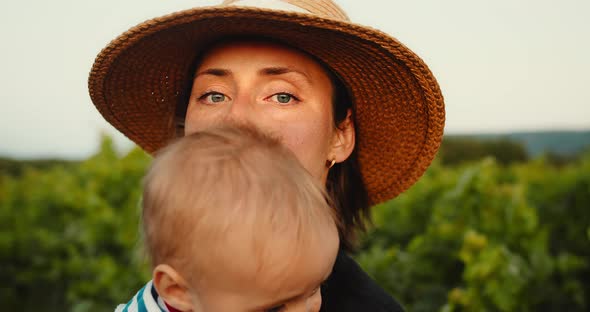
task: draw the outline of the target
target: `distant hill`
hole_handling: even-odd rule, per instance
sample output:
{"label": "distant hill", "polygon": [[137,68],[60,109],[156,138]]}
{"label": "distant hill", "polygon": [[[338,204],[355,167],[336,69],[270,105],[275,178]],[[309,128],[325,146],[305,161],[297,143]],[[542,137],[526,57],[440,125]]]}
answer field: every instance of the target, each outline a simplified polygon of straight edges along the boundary
{"label": "distant hill", "polygon": [[[551,131],[529,132],[519,132],[500,134],[496,133],[464,135],[446,134],[440,154],[445,157],[444,163],[459,163],[464,160],[471,160],[478,159],[485,155],[492,155],[502,163],[506,163],[533,158],[547,152],[568,159],[585,150],[590,150],[590,130],[584,131]],[[0,156],[0,175],[18,176],[27,168],[45,169],[57,165],[66,167],[75,165],[82,160],[46,159],[17,159]],[[478,140],[481,143],[487,141],[496,141],[488,144],[478,144]],[[511,144],[512,141],[519,144]]]}
{"label": "distant hill", "polygon": [[468,138],[486,140],[508,139],[520,143],[524,145],[530,157],[538,156],[546,152],[550,152],[556,154],[564,156],[570,156],[578,153],[584,150],[590,149],[590,130],[585,131],[550,131],[528,132],[519,132],[500,134],[496,134],[492,133],[488,134],[460,135],[446,135],[450,138]]}

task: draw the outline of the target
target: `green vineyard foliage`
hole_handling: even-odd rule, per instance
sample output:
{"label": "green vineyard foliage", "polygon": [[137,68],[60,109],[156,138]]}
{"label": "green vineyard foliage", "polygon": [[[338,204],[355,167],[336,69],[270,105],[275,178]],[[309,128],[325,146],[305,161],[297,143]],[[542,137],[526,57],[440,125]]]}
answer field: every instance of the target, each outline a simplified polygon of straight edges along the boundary
{"label": "green vineyard foliage", "polygon": [[116,154],[110,140],[105,138],[99,153],[76,166],[57,166],[46,169],[26,168],[19,177],[1,176],[0,182],[0,277],[7,287],[0,288],[0,300],[8,310],[23,311],[114,311],[115,302],[125,302],[150,276],[138,245],[140,182],[150,158],[137,149],[121,158]]}
{"label": "green vineyard foliage", "polygon": [[559,168],[552,166],[543,158],[506,167],[500,165],[492,158],[459,167],[444,167],[436,162],[413,188],[396,199],[372,209],[374,225],[365,236],[357,260],[380,284],[406,304],[408,311],[587,311],[590,303],[590,192],[590,153],[577,162]]}
{"label": "green vineyard foliage", "polygon": [[[489,158],[455,166],[448,166],[436,161],[417,184],[396,199],[372,208],[373,224],[362,237],[355,258],[378,283],[402,302],[408,311],[587,311],[590,306],[590,173],[590,154],[586,153],[573,162],[556,167],[544,157],[509,165]],[[140,246],[139,207],[141,179],[151,158],[137,148],[124,155],[117,155],[109,139],[105,137],[99,153],[84,161],[64,164],[59,162],[50,166],[18,168],[18,175],[6,173],[0,175],[0,277],[5,283],[0,289],[0,300],[8,310],[49,312],[58,311],[112,311],[116,304],[125,302],[149,279],[150,273]]]}

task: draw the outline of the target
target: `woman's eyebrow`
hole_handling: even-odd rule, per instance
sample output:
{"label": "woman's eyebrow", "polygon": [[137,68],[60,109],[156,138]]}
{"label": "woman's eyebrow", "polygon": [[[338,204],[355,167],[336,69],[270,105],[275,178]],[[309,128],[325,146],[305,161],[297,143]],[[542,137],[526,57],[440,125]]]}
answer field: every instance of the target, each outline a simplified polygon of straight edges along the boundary
{"label": "woman's eyebrow", "polygon": [[302,76],[309,83],[311,83],[310,77],[304,72],[292,68],[286,67],[268,67],[260,70],[259,71],[259,75],[263,75],[274,76],[281,75],[289,73],[295,73]]}
{"label": "woman's eyebrow", "polygon": [[227,69],[217,68],[209,68],[207,69],[199,72],[195,75],[195,79],[196,78],[202,75],[211,75],[221,77],[229,76],[233,74],[232,73],[231,71]]}

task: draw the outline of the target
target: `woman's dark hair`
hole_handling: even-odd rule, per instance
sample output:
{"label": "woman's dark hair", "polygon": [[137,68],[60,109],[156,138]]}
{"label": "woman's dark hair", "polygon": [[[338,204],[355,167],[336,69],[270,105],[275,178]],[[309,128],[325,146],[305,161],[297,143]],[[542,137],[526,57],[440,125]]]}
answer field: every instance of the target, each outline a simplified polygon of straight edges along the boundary
{"label": "woman's dark hair", "polygon": [[[341,245],[348,251],[353,251],[355,246],[357,232],[366,230],[366,221],[370,220],[368,194],[360,172],[356,147],[345,161],[335,164],[330,170],[327,178],[326,189],[331,198],[343,225],[340,231]],[[354,126],[355,113],[351,98],[347,89],[342,81],[329,66],[312,54],[274,38],[268,38],[257,36],[232,36],[213,41],[205,46],[211,47],[218,46],[224,43],[240,41],[271,43],[289,47],[305,54],[320,64],[329,77],[333,87],[333,94],[332,99],[334,127],[340,129],[345,121],[349,111],[351,112],[351,118]],[[179,98],[176,110],[176,127],[178,136],[182,136],[184,132],[184,122],[192,86],[193,79],[190,79],[184,87],[185,92]],[[196,70],[209,49],[199,52],[189,69],[188,77],[194,76]]]}
{"label": "woman's dark hair", "polygon": [[[341,243],[346,250],[351,251],[354,249],[357,231],[365,231],[365,221],[370,220],[368,194],[360,172],[356,147],[345,161],[336,164],[330,169],[326,184],[327,191],[332,198],[334,204],[341,217],[343,224],[343,233],[341,233]],[[340,79],[324,64],[320,62],[330,77],[334,89],[332,101],[334,126],[339,129],[345,121],[350,110],[353,124],[355,113],[351,98],[348,91]]]}

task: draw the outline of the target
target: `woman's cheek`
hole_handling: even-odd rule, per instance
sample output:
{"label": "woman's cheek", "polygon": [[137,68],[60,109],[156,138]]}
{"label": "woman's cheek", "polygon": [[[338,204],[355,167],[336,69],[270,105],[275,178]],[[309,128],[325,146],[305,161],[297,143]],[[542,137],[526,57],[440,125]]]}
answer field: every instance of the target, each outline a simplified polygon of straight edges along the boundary
{"label": "woman's cheek", "polygon": [[326,130],[316,124],[307,122],[309,123],[292,124],[286,125],[281,130],[281,139],[284,145],[294,153],[302,165],[315,177],[320,178],[323,176],[326,159],[327,148],[330,143],[326,138]]}

